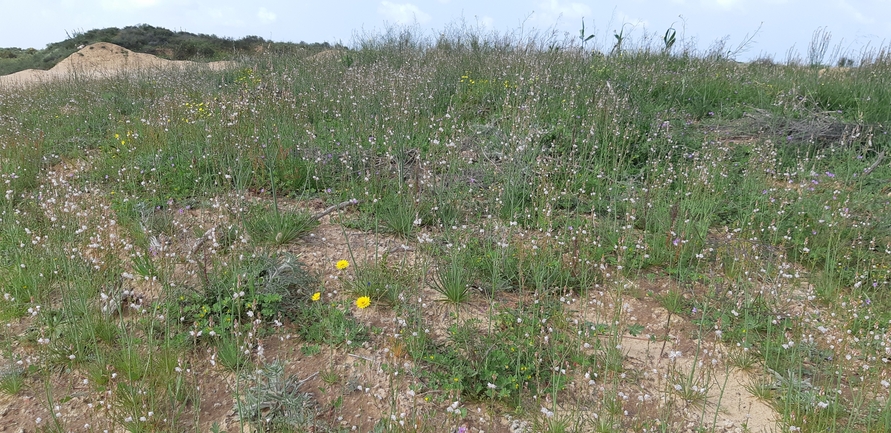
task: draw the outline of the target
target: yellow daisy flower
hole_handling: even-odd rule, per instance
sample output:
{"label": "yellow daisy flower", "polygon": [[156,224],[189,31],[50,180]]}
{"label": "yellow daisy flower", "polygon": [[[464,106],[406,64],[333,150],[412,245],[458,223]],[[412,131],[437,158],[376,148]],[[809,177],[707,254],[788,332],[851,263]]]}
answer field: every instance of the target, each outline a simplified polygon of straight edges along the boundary
{"label": "yellow daisy flower", "polygon": [[363,309],[369,306],[371,302],[369,297],[368,296],[364,296],[358,298],[355,303],[358,308]]}
{"label": "yellow daisy flower", "polygon": [[336,263],[336,268],[340,270],[346,269],[351,264],[346,260],[341,260]]}

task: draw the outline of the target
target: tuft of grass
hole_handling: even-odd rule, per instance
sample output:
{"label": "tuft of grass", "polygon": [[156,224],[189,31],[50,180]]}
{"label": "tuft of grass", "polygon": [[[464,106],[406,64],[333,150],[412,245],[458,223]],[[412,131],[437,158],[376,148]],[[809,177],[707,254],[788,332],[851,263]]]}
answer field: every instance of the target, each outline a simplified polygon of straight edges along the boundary
{"label": "tuft of grass", "polygon": [[405,300],[405,293],[410,286],[412,278],[404,269],[395,269],[386,264],[386,259],[361,265],[355,267],[354,274],[347,284],[350,292],[355,298],[366,296],[373,302],[381,301],[390,305],[397,305]]}
{"label": "tuft of grass", "polygon": [[410,238],[421,224],[427,219],[426,213],[422,211],[412,198],[405,195],[393,195],[384,200],[379,206],[378,216],[388,230],[403,238]]}
{"label": "tuft of grass", "polygon": [[219,363],[231,371],[238,372],[243,371],[249,364],[251,360],[248,354],[251,352],[248,346],[250,342],[243,338],[240,338],[238,335],[224,334],[217,340],[217,352]]}
{"label": "tuft of grass", "polygon": [[25,369],[18,365],[10,364],[0,368],[0,391],[1,391],[9,395],[17,395],[24,388],[25,382]]}
{"label": "tuft of grass", "polygon": [[471,273],[460,258],[453,257],[450,261],[438,267],[435,275],[432,279],[431,283],[434,289],[443,296],[443,301],[456,307],[468,301],[470,297],[469,286],[471,282]]}
{"label": "tuft of grass", "polygon": [[313,230],[320,222],[309,213],[301,211],[288,212],[259,206],[255,206],[248,211],[244,218],[245,229],[255,243],[266,245],[283,245],[289,243]]}

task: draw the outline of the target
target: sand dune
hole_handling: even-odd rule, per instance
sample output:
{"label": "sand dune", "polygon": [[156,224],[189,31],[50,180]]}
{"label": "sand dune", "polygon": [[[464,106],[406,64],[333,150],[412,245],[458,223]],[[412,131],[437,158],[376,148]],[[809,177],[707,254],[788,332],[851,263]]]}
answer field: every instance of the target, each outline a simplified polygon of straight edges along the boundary
{"label": "sand dune", "polygon": [[206,68],[213,70],[220,70],[236,66],[235,62],[228,61],[205,63],[200,63],[189,61],[174,61],[163,59],[153,55],[134,52],[114,44],[102,42],[86,46],[60,62],[49,71],[29,69],[5,76],[0,76],[0,88],[11,86],[19,86],[63,79],[78,78],[99,78],[112,76],[127,72],[177,68],[181,69]]}

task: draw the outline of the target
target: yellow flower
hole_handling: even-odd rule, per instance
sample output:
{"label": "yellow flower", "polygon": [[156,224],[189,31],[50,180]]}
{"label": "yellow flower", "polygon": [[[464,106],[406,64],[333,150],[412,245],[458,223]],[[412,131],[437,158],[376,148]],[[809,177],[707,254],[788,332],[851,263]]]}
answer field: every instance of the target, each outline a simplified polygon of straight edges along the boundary
{"label": "yellow flower", "polygon": [[341,260],[336,263],[336,268],[340,270],[346,269],[351,264],[346,260]]}
{"label": "yellow flower", "polygon": [[371,302],[369,297],[368,296],[364,296],[358,298],[355,303],[358,308],[363,309],[369,306]]}
{"label": "yellow flower", "polygon": [[311,298],[314,302],[319,300],[321,295],[320,292],[315,292],[312,296]]}

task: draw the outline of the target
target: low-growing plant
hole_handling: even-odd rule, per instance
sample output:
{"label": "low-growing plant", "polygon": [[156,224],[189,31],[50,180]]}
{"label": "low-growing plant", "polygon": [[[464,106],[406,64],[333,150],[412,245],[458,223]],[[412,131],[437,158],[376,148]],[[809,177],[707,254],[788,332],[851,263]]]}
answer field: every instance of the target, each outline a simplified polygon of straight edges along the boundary
{"label": "low-growing plant", "polygon": [[216,341],[217,351],[217,358],[221,364],[228,369],[236,372],[241,371],[251,362],[250,354],[249,342],[239,333],[234,334],[230,333],[222,334]]}
{"label": "low-growing plant", "polygon": [[203,288],[190,290],[182,289],[174,303],[167,307],[180,310],[177,314],[183,318],[184,331],[200,332],[205,336],[222,335],[230,333],[235,323],[247,324],[258,318],[268,323],[282,315],[286,317],[297,316],[310,305],[312,295],[319,287],[318,279],[307,272],[297,256],[284,253],[276,256],[260,256],[238,261],[209,274]]}
{"label": "low-growing plant", "polygon": [[467,239],[466,246],[460,252],[463,261],[483,289],[483,292],[490,296],[494,295],[500,291],[518,291],[520,282],[520,272],[517,246],[504,240],[489,237]]}
{"label": "low-growing plant", "polygon": [[320,222],[312,215],[303,211],[281,211],[260,206],[254,206],[245,214],[244,221],[245,229],[253,241],[262,244],[283,245],[289,243],[313,230]]}
{"label": "low-growing plant", "polygon": [[325,344],[335,346],[343,344],[350,345],[361,343],[367,339],[367,331],[364,325],[357,322],[346,307],[340,304],[321,300],[313,302],[306,308],[298,310],[286,315],[293,323],[301,324],[297,328],[298,333],[307,343]]}
{"label": "low-growing plant", "polygon": [[411,277],[405,269],[396,269],[386,264],[386,258],[377,261],[369,262],[355,267],[354,274],[347,284],[350,292],[355,298],[366,296],[373,302],[381,301],[390,305],[396,305],[404,300],[404,292],[410,287]]}
{"label": "low-growing plant", "polygon": [[302,389],[303,384],[315,375],[302,380],[294,376],[286,375],[283,366],[279,363],[270,363],[255,371],[246,371],[239,375],[239,381],[243,386],[236,400],[235,409],[241,419],[249,422],[262,431],[316,431],[325,425],[318,419],[317,404],[312,395]]}
{"label": "low-growing plant", "polygon": [[25,370],[23,366],[10,363],[6,365],[0,366],[0,391],[1,391],[9,395],[16,395],[23,389],[25,382]]}
{"label": "low-growing plant", "polygon": [[428,211],[423,209],[409,196],[405,194],[396,194],[385,197],[382,202],[377,206],[379,210],[377,214],[380,219],[384,224],[386,228],[399,236],[407,238],[411,237],[418,227],[423,224],[425,220],[429,220]]}
{"label": "low-growing plant", "polygon": [[461,304],[465,303],[470,297],[469,286],[471,282],[471,274],[459,256],[454,256],[449,261],[438,268],[431,282],[432,287],[443,296],[442,300],[456,307]]}
{"label": "low-growing plant", "polygon": [[[469,398],[520,403],[521,396],[527,393],[550,393],[563,389],[568,380],[564,366],[570,363],[589,364],[572,342],[570,327],[560,323],[561,311],[558,304],[549,302],[528,310],[501,310],[493,317],[494,325],[488,332],[482,332],[480,322],[474,318],[449,327],[449,344],[442,346],[436,345],[422,334],[412,335],[406,342],[406,348],[413,358],[420,360],[426,366],[423,375],[445,389],[457,390]],[[547,328],[542,327],[544,323],[550,324]]]}

